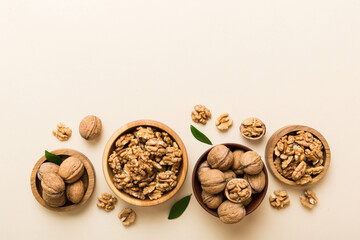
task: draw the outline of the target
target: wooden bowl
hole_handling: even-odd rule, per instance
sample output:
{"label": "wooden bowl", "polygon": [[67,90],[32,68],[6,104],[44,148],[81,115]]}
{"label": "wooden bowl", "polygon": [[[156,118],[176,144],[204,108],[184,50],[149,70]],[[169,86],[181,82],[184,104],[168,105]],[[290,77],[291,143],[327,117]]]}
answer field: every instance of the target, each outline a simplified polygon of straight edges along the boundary
{"label": "wooden bowl", "polygon": [[[265,155],[266,162],[272,173],[277,179],[286,184],[293,186],[307,186],[315,183],[322,179],[326,173],[329,167],[330,163],[331,155],[329,146],[327,142],[323,136],[319,132],[314,129],[310,127],[299,125],[290,125],[281,128],[274,133],[269,140],[266,146]],[[295,133],[302,130],[309,132],[321,141],[323,145],[324,161],[324,170],[314,178],[313,178],[312,182],[305,185],[299,185],[292,181],[282,176],[276,169],[274,163],[274,149],[278,141],[285,135],[291,133]]]}
{"label": "wooden bowl", "polygon": [[[198,178],[197,173],[199,166],[202,162],[206,161],[207,157],[208,154],[213,147],[203,153],[200,157],[195,165],[192,176],[192,186],[194,194],[198,202],[204,210],[205,210],[212,215],[216,217],[219,217],[216,209],[211,209],[206,206],[203,202],[201,195],[202,191],[201,185]],[[268,176],[266,168],[264,163],[264,165],[263,170],[265,174],[266,179],[265,184],[265,186],[262,192],[255,194],[252,195],[252,200],[249,205],[245,206],[246,211],[246,215],[248,215],[254,211],[260,205],[264,198],[266,194],[268,186]],[[221,145],[225,145],[227,147],[232,151],[239,150],[247,151],[251,151],[253,150],[243,145],[234,143],[225,143]],[[226,196],[224,199],[225,200]]]}
{"label": "wooden bowl", "polygon": [[69,157],[75,157],[81,160],[84,165],[85,169],[84,173],[81,179],[83,180],[85,189],[86,189],[83,199],[79,203],[75,204],[72,203],[67,200],[65,205],[60,207],[52,207],[48,206],[42,198],[42,193],[41,182],[37,176],[38,169],[40,168],[41,164],[47,161],[45,156],[42,156],[35,165],[32,171],[31,176],[31,180],[30,178],[32,192],[36,200],[44,207],[53,211],[60,212],[64,212],[71,211],[77,209],[83,205],[88,201],[92,194],[95,186],[95,172],[92,164],[88,158],[83,154],[77,151],[70,149],[60,149],[50,152],[59,156],[64,160]]}
{"label": "wooden bowl", "polygon": [[[104,176],[107,183],[116,196],[128,203],[133,205],[140,206],[152,206],[157,205],[164,202],[168,200],[176,194],[184,183],[187,173],[188,165],[188,161],[187,152],[183,143],[179,136],[170,128],[164,124],[156,121],[150,120],[138,120],[126,124],[120,128],[111,136],[106,145],[103,155],[102,164]],[[178,182],[175,188],[170,191],[165,193],[162,197],[156,200],[145,199],[145,200],[138,199],[116,188],[112,180],[114,175],[108,163],[108,159],[111,154],[115,149],[115,143],[118,138],[122,135],[132,131],[141,126],[147,126],[156,128],[168,133],[176,142],[181,150],[183,159],[177,176],[178,178]]]}
{"label": "wooden bowl", "polygon": [[[240,132],[243,137],[249,140],[258,140],[260,139],[265,135],[266,131],[266,126],[264,123],[264,130],[262,134],[260,136],[256,137],[250,137],[243,134],[243,132],[245,128],[243,124],[243,123],[246,119],[241,123],[240,128]],[[257,118],[253,118],[259,120],[262,122],[260,119]]]}

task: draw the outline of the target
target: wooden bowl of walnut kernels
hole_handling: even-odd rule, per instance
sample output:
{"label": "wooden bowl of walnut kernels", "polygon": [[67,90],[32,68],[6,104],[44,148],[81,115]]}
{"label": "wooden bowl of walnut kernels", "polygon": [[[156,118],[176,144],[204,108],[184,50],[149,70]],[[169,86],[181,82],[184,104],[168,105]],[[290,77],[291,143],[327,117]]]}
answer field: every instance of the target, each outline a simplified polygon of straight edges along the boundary
{"label": "wooden bowl of walnut kernels", "polygon": [[[138,206],[152,206],[157,205],[164,202],[168,200],[176,194],[184,183],[187,174],[188,166],[188,161],[187,152],[183,143],[179,136],[170,128],[164,124],[156,121],[150,120],[138,120],[126,124],[121,127],[111,136],[106,145],[104,150],[102,162],[103,171],[106,181],[108,185],[115,195],[124,201],[130,204]],[[117,188],[116,187],[113,181],[114,174],[109,164],[108,160],[111,154],[115,151],[116,147],[116,142],[119,138],[121,136],[125,134],[134,132],[138,127],[150,127],[159,131],[167,133],[178,146],[182,154],[182,158],[180,166],[178,170],[177,177],[177,183],[175,187],[169,191],[164,193],[159,199],[150,200],[149,198],[143,199],[139,199],[132,196]]]}
{"label": "wooden bowl of walnut kernels", "polygon": [[[267,165],[274,176],[280,181],[286,184],[293,186],[307,186],[315,183],[322,179],[326,173],[329,167],[330,163],[331,155],[329,146],[325,138],[319,132],[312,128],[306,126],[298,125],[290,125],[281,128],[274,133],[269,140],[266,146],[265,157]],[[276,157],[274,151],[277,144],[282,137],[286,135],[294,135],[299,131],[303,131],[311,133],[314,137],[321,141],[323,148],[322,150],[323,154],[323,170],[319,174],[315,175],[309,183],[303,184],[298,184],[294,181],[287,178],[280,174],[275,166],[274,162]]]}

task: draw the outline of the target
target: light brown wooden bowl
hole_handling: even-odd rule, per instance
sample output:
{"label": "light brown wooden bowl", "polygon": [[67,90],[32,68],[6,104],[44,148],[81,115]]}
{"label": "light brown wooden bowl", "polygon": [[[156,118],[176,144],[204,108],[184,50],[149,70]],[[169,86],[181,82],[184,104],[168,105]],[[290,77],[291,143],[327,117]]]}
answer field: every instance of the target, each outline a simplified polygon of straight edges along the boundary
{"label": "light brown wooden bowl", "polygon": [[[198,178],[197,173],[199,166],[202,162],[206,161],[207,156],[210,151],[214,146],[213,146],[202,154],[196,163],[193,170],[192,177],[192,186],[194,195],[201,207],[210,214],[216,217],[220,217],[219,216],[216,209],[211,209],[206,206],[203,201],[201,196],[202,190],[200,182]],[[268,176],[267,169],[264,163],[263,169],[265,176],[265,186],[263,190],[259,193],[253,194],[251,202],[245,207],[246,211],[246,215],[248,215],[255,211],[257,207],[261,204],[266,194],[268,187]],[[242,150],[245,152],[253,150],[241,144],[233,143],[224,143],[221,145],[224,145],[232,151],[238,150]],[[224,195],[224,201],[227,199]]]}
{"label": "light brown wooden bowl", "polygon": [[[244,127],[243,123],[246,119],[241,123],[240,128],[240,132],[243,137],[249,140],[258,140],[260,139],[265,135],[266,131],[266,126],[264,123],[264,129],[263,133],[260,136],[256,137],[250,137],[243,134],[244,128]],[[256,118],[253,119],[257,119],[261,121],[262,122],[260,119]]]}
{"label": "light brown wooden bowl", "polygon": [[[331,155],[329,146],[327,142],[323,136],[319,132],[314,129],[310,127],[299,125],[290,125],[281,128],[274,133],[271,137],[267,143],[265,152],[265,156],[266,162],[272,173],[277,179],[286,184],[293,186],[308,186],[317,182],[325,175],[329,167],[330,163]],[[304,185],[299,185],[292,181],[282,176],[276,169],[274,163],[274,149],[278,141],[285,135],[290,133],[294,133],[301,130],[309,132],[321,141],[323,145],[324,161],[324,170],[314,178],[313,178],[312,182]]]}
{"label": "light brown wooden bowl", "polygon": [[[166,125],[162,123],[156,121],[150,120],[138,120],[126,124],[121,127],[111,136],[106,145],[103,155],[102,164],[104,176],[107,183],[116,196],[128,203],[133,205],[140,206],[152,206],[157,205],[164,202],[168,200],[176,194],[184,183],[187,174],[188,166],[188,161],[187,152],[183,143],[179,136],[170,128]],[[177,176],[178,178],[178,182],[175,188],[170,191],[166,193],[160,198],[156,200],[151,200],[147,199],[143,200],[135,198],[124,192],[117,189],[113,183],[112,179],[114,175],[108,163],[108,159],[110,155],[115,149],[115,143],[118,138],[122,135],[126,133],[130,132],[141,126],[145,126],[154,127],[166,132],[175,140],[179,147],[182,153],[183,159]]]}
{"label": "light brown wooden bowl", "polygon": [[42,156],[35,165],[32,171],[31,176],[31,180],[30,178],[32,192],[35,198],[41,205],[50,210],[60,212],[64,212],[71,211],[77,209],[83,205],[88,201],[92,194],[95,186],[95,172],[92,164],[88,158],[83,154],[75,150],[69,149],[59,149],[50,152],[59,156],[64,160],[69,157],[75,157],[82,161],[84,165],[85,169],[84,173],[81,179],[83,180],[85,189],[86,189],[83,199],[79,203],[75,204],[72,203],[67,200],[65,205],[60,207],[52,207],[48,206],[42,198],[42,193],[41,182],[37,177],[37,173],[42,163],[46,162],[46,157]]}

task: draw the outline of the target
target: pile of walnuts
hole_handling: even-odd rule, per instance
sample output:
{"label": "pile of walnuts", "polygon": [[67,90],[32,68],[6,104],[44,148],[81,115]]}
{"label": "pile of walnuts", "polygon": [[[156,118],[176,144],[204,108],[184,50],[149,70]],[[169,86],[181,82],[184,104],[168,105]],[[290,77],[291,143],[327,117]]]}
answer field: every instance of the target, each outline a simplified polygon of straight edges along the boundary
{"label": "pile of walnuts", "polygon": [[286,135],[281,138],[276,145],[274,152],[275,157],[274,164],[277,171],[284,177],[295,182],[297,185],[304,185],[312,182],[312,179],[322,172],[324,169],[324,162],[323,145],[321,141],[308,132],[304,131],[299,131],[294,135]]}
{"label": "pile of walnuts", "polygon": [[[217,145],[210,150],[205,161],[200,164],[197,170],[197,175],[203,191],[201,195],[204,204],[211,209],[217,209],[218,214],[221,221],[228,224],[232,223],[236,223],[242,220],[246,216],[246,211],[245,207],[252,201],[252,195],[262,192],[266,183],[266,177],[263,170],[264,164],[259,155],[253,151],[249,151],[245,152],[241,150],[232,151],[224,145]],[[226,200],[224,202],[224,192]]]}
{"label": "pile of walnuts", "polygon": [[138,127],[135,131],[120,136],[115,143],[116,147],[115,151],[109,156],[108,163],[114,174],[113,181],[116,188],[136,198],[144,200],[145,199],[155,200],[160,198],[164,193],[172,190],[176,186],[178,181],[177,176],[182,160],[182,153],[176,142],[171,138],[169,134],[152,127]]}

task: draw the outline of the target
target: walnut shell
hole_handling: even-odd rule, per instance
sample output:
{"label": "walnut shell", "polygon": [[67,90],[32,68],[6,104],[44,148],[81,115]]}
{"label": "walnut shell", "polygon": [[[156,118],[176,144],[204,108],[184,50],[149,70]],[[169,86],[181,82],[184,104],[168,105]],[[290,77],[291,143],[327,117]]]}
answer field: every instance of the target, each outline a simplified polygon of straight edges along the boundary
{"label": "walnut shell", "polygon": [[246,174],[244,175],[244,179],[248,181],[254,193],[258,193],[262,191],[264,189],[266,180],[265,174],[262,170],[259,174],[253,175]]}
{"label": "walnut shell", "polygon": [[65,191],[65,184],[63,180],[58,174],[50,172],[51,173],[45,173],[42,178],[41,185],[43,192],[45,192],[49,195],[59,195]]}
{"label": "walnut shell", "polygon": [[242,166],[240,162],[240,160],[242,156],[244,153],[245,152],[241,150],[237,150],[233,152],[233,159],[234,157],[233,162],[232,169],[236,174],[240,175],[244,174],[244,172],[242,168]]}
{"label": "walnut shell", "polygon": [[230,170],[226,170],[228,171],[223,172],[225,177],[226,182],[228,182],[232,179],[236,178],[237,176],[234,171]]}
{"label": "walnut shell", "polygon": [[240,163],[245,173],[252,175],[254,175],[260,173],[263,168],[263,163],[260,155],[253,151],[247,151],[249,152],[245,152],[240,159]]}
{"label": "walnut shell", "polygon": [[251,198],[252,192],[252,190],[249,184],[245,179],[241,178],[237,178],[230,180],[227,184],[225,190],[225,194],[227,198],[231,201],[235,203],[242,203],[247,202],[248,199]]}
{"label": "walnut shell", "polygon": [[203,173],[211,169],[207,161],[205,161],[201,163],[198,168],[197,173],[198,177]]}
{"label": "walnut shell", "polygon": [[217,194],[221,192],[225,189],[226,183],[224,173],[217,169],[212,169],[207,171],[200,175],[199,180],[201,184],[202,189],[206,191],[211,194]]}
{"label": "walnut shell", "polygon": [[88,115],[82,120],[79,126],[79,130],[80,134],[84,139],[88,140],[92,140],[96,138],[101,134],[102,128],[102,124],[101,120],[97,117],[93,115]]}
{"label": "walnut shell", "polygon": [[51,162],[46,162],[42,164],[38,170],[37,175],[38,179],[41,181],[43,177],[44,174],[47,173],[51,172],[54,173],[58,173],[59,167],[58,165]]}
{"label": "walnut shell", "polygon": [[211,167],[212,168],[218,169],[224,171],[228,170],[232,165],[233,163],[233,154],[230,150],[230,149],[223,145],[218,145],[214,147],[213,147],[208,154],[207,159],[207,161]]}
{"label": "walnut shell", "polygon": [[201,196],[204,204],[211,209],[215,209],[219,207],[223,200],[223,195],[222,193],[214,195],[215,194],[211,194],[203,190]]}
{"label": "walnut shell", "polygon": [[71,184],[69,184],[66,188],[66,196],[69,201],[76,204],[77,203],[79,203],[82,199],[84,195],[85,191],[84,185],[82,181],[80,180],[79,180]]}
{"label": "walnut shell", "polygon": [[65,159],[60,166],[58,174],[63,178],[66,183],[73,183],[77,181],[82,175],[84,171],[84,166],[82,162],[78,158],[72,157],[68,157],[70,158]]}
{"label": "walnut shell", "polygon": [[63,192],[59,194],[49,194],[45,191],[42,192],[42,197],[46,204],[51,207],[58,207],[63,206],[66,202],[65,193]]}
{"label": "walnut shell", "polygon": [[226,200],[220,205],[217,211],[220,219],[223,223],[230,224],[236,223],[240,221],[245,217],[246,213],[246,211],[242,203],[234,203],[228,200]]}

